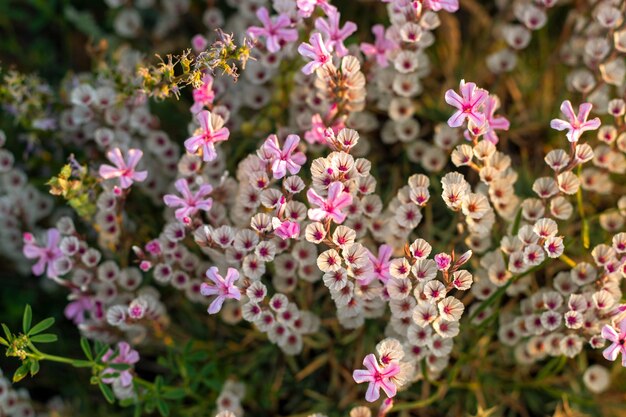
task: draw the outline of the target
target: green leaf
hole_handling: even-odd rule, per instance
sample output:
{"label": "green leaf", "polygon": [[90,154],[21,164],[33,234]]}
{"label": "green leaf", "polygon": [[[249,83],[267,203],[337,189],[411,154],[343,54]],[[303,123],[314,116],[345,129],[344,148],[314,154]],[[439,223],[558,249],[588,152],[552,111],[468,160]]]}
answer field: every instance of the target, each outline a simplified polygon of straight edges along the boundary
{"label": "green leaf", "polygon": [[91,367],[93,366],[93,362],[92,361],[80,360],[75,360],[73,361],[72,362],[72,366],[79,368]]}
{"label": "green leaf", "polygon": [[164,392],[162,395],[162,398],[176,400],[182,399],[186,397],[186,391],[182,388],[176,388]]}
{"label": "green leaf", "polygon": [[32,376],[36,375],[39,371],[40,368],[39,361],[35,360],[32,360],[30,364],[30,375]]}
{"label": "green leaf", "polygon": [[11,333],[8,327],[3,323],[1,325],[2,327],[8,342],[10,342],[13,338]]}
{"label": "green leaf", "polygon": [[112,404],[115,402],[115,398],[113,392],[109,386],[99,381],[98,385],[102,393],[107,401]]}
{"label": "green leaf", "polygon": [[8,347],[9,345],[8,341],[5,339],[1,337],[0,338],[0,344],[1,344]]}
{"label": "green leaf", "polygon": [[161,415],[161,416],[165,417],[169,416],[170,411],[169,407],[165,401],[161,399],[158,399],[156,404],[158,410]]}
{"label": "green leaf", "polygon": [[105,354],[109,349],[107,345],[100,342],[96,342],[95,349],[96,347],[96,356],[95,360],[96,362],[100,361]]}
{"label": "green leaf", "polygon": [[116,370],[123,371],[130,369],[132,367],[128,364],[124,363],[114,363],[106,365],[108,366],[108,367]]}
{"label": "green leaf", "polygon": [[13,376],[13,383],[19,382],[21,380],[25,377],[26,377],[28,373],[30,370],[30,363],[29,361],[25,361],[15,372]]}
{"label": "green leaf", "polygon": [[53,317],[49,317],[36,324],[36,325],[32,327],[28,334],[31,335],[35,335],[44,331],[51,327],[55,322],[55,320]]}
{"label": "green leaf", "polygon": [[35,343],[52,343],[57,341],[58,339],[57,335],[49,333],[44,333],[46,334],[41,334],[30,337],[30,340]]}
{"label": "green leaf", "polygon": [[80,341],[80,344],[83,351],[87,359],[91,361],[93,361],[93,356],[89,342],[86,338],[82,337]]}
{"label": "green leaf", "polygon": [[23,332],[27,335],[31,327],[32,321],[32,311],[31,306],[27,304],[24,309],[22,327],[23,325]]}

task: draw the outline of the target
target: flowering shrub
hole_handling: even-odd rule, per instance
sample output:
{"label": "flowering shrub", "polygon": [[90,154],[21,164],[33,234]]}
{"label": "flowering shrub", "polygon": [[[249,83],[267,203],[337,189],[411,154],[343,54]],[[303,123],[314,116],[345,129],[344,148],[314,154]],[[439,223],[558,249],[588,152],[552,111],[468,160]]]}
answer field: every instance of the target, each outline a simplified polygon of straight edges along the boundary
{"label": "flowering shrub", "polygon": [[[1,368],[13,374],[13,387],[0,372],[0,416],[99,414],[100,406],[73,401],[56,374],[48,385],[43,377],[56,362],[110,402],[106,413],[236,417],[247,415],[338,416],[435,415],[521,416],[623,415],[626,387],[626,302],[622,293],[626,271],[626,102],[626,1],[523,0],[483,2],[472,0],[252,0],[201,1],[106,0],[81,10],[66,5],[62,19],[71,30],[87,35],[91,70],[69,69],[60,81],[20,71],[20,59],[1,68],[0,201],[0,259],[3,276],[12,276],[2,303],[8,306],[1,343],[10,359]],[[57,338],[52,317],[32,325],[33,316],[47,313],[75,327]],[[31,396],[18,384],[39,373],[29,387],[35,393],[40,376],[47,393]],[[23,309],[19,331],[14,311]]]}

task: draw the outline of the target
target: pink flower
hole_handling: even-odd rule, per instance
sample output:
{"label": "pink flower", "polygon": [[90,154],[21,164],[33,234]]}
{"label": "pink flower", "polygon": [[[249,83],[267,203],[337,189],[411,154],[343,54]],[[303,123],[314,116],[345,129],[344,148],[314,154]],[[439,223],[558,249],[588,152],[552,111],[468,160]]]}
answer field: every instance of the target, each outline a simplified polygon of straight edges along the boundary
{"label": "pink flower", "polygon": [[578,141],[583,132],[587,131],[596,130],[600,127],[601,123],[600,119],[596,117],[588,122],[587,119],[592,108],[592,103],[580,103],[578,115],[575,114],[571,103],[569,100],[565,100],[560,107],[561,112],[570,120],[553,119],[550,124],[551,128],[559,131],[568,130],[566,136],[570,142],[574,143]]}
{"label": "pink flower", "polygon": [[448,12],[453,13],[459,10],[459,0],[424,0],[424,6],[434,11],[438,11],[442,9]]}
{"label": "pink flower", "polygon": [[381,282],[386,283],[391,276],[389,271],[390,265],[390,261],[392,254],[392,247],[386,244],[380,246],[377,257],[370,252],[368,254],[370,260],[373,266],[373,270],[375,275]]}
{"label": "pink flower", "polygon": [[281,14],[271,20],[267,7],[262,7],[257,10],[256,15],[263,25],[263,27],[252,26],[248,28],[248,33],[256,38],[261,37],[265,37],[267,50],[272,53],[278,52],[286,43],[298,40],[298,31],[294,28],[289,27],[293,25],[290,19],[286,14]]}
{"label": "pink flower", "polygon": [[239,277],[239,271],[233,268],[228,268],[227,274],[225,278],[220,275],[217,267],[212,267],[207,270],[206,275],[215,285],[210,285],[202,282],[200,291],[203,296],[208,296],[215,295],[217,296],[211,303],[208,309],[209,314],[214,314],[220,311],[224,301],[227,299],[232,299],[239,300],[241,296],[240,290],[234,283]]}
{"label": "pink flower", "polygon": [[184,145],[188,152],[195,153],[199,151],[202,153],[203,161],[211,161],[215,159],[217,155],[215,149],[215,143],[228,140],[229,134],[229,130],[223,126],[224,122],[221,116],[212,113],[206,110],[197,114],[197,119],[200,125],[199,133],[198,130],[195,135],[189,138],[185,141]]}
{"label": "pink flower", "polygon": [[175,187],[181,193],[182,198],[176,195],[168,194],[163,197],[165,204],[170,207],[180,207],[175,212],[175,217],[182,222],[187,223],[192,216],[196,214],[199,210],[208,211],[212,208],[212,198],[205,198],[214,190],[210,184],[202,184],[195,193],[191,193],[187,180],[182,178],[175,182]]}
{"label": "pink flower", "polygon": [[448,270],[451,264],[452,259],[451,256],[445,253],[440,253],[434,256],[434,261],[436,262],[437,268],[438,269],[442,271],[444,271]]}
{"label": "pink flower", "polygon": [[300,226],[297,222],[289,221],[282,221],[275,216],[272,220],[275,235],[279,237],[283,240],[291,238],[295,238],[299,237],[300,233]]}
{"label": "pink flower", "polygon": [[377,24],[372,27],[372,32],[375,36],[375,44],[365,43],[361,43],[360,47],[365,56],[375,56],[378,65],[384,68],[388,66],[387,53],[392,51],[399,46],[392,40],[386,38],[385,29],[383,25]]}
{"label": "pink flower", "polygon": [[335,51],[338,57],[342,57],[348,54],[348,50],[344,45],[344,41],[357,30],[357,25],[354,23],[349,21],[344,24],[343,28],[340,28],[340,13],[334,8],[327,13],[328,19],[320,18],[316,19],[315,23],[315,27],[319,32],[323,34],[327,41],[328,46]]}
{"label": "pink flower", "polygon": [[60,238],[60,234],[58,230],[53,228],[47,230],[45,246],[38,246],[33,236],[29,233],[24,233],[24,243],[23,252],[25,257],[29,259],[39,259],[34,266],[33,264],[32,271],[34,275],[42,275],[46,270],[46,274],[49,278],[53,278],[57,276],[57,271],[54,265],[54,261],[64,256],[59,247]]}
{"label": "pink flower", "polygon": [[297,0],[296,4],[298,9],[298,14],[302,17],[306,18],[310,17],[313,13],[316,7],[320,7],[324,12],[329,13],[327,12],[335,7],[328,4],[328,0]]}
{"label": "pink flower", "polygon": [[310,219],[318,221],[325,219],[330,218],[339,224],[345,220],[346,216],[341,210],[352,203],[352,196],[350,193],[343,191],[344,187],[341,182],[336,181],[336,182],[331,183],[328,189],[328,198],[323,198],[312,189],[309,189],[307,193],[307,197],[310,203],[317,205],[320,208],[308,209],[308,215]]}
{"label": "pink flower", "polygon": [[485,115],[479,111],[479,107],[484,103],[488,96],[487,91],[476,87],[476,83],[466,83],[462,79],[460,86],[461,96],[451,89],[445,93],[445,102],[458,109],[448,120],[449,127],[460,127],[466,119],[470,121],[477,126],[482,126],[485,121]]}
{"label": "pink flower", "polygon": [[208,44],[208,42],[207,38],[200,34],[196,34],[191,40],[192,47],[194,51],[194,52],[198,53],[203,51],[207,48]]}
{"label": "pink flower", "polygon": [[297,174],[300,170],[301,166],[306,162],[306,156],[301,152],[293,152],[296,150],[301,137],[292,134],[287,136],[282,151],[280,148],[277,136],[272,134],[267,138],[262,147],[263,154],[271,163],[271,168],[274,178],[279,179],[284,177],[287,171],[293,175]]}
{"label": "pink flower", "polygon": [[496,116],[494,115],[500,105],[499,100],[497,96],[488,96],[485,102],[485,107],[484,111],[488,125],[486,133],[484,134],[484,138],[494,144],[498,144],[499,139],[494,130],[503,130],[507,131],[509,129],[510,125],[509,121],[504,117]]}
{"label": "pink flower", "polygon": [[402,371],[398,363],[392,362],[382,367],[379,364],[374,354],[368,354],[363,361],[363,365],[367,368],[353,371],[353,379],[358,383],[368,382],[369,384],[365,398],[369,402],[375,402],[380,396],[380,389],[382,388],[386,395],[390,398],[396,396],[397,388],[392,378]]}
{"label": "pink flower", "polygon": [[302,43],[298,48],[298,52],[304,57],[313,60],[302,68],[302,72],[306,74],[311,74],[318,68],[328,63],[331,59],[331,54],[320,33],[315,32],[310,36],[310,44],[306,43]]}
{"label": "pink flower", "polygon": [[213,84],[214,78],[209,74],[205,74],[202,79],[202,86],[193,90],[193,94],[194,104],[191,108],[192,113],[196,113],[203,109],[203,107],[207,106],[212,104],[215,98],[215,94],[213,90]]}
{"label": "pink flower", "polygon": [[82,324],[85,320],[85,313],[90,311],[94,308],[94,304],[91,296],[76,294],[77,298],[66,306],[64,310],[64,314],[67,319],[72,320],[76,324]]}
{"label": "pink flower", "polygon": [[[137,351],[131,348],[131,346],[126,342],[119,342],[116,351],[110,349],[102,356],[102,362],[109,364],[122,364],[133,365],[139,361],[139,355]],[[110,367],[105,369],[102,371],[102,375],[115,373],[120,374],[116,377],[105,377],[101,380],[106,383],[111,384],[116,380],[119,379],[122,387],[128,387],[132,382],[133,377],[130,369],[122,370],[118,370]]]}
{"label": "pink flower", "polygon": [[99,169],[99,175],[106,180],[119,177],[121,189],[126,189],[130,187],[134,181],[141,182],[145,180],[148,174],[147,171],[134,171],[143,155],[142,151],[138,149],[128,149],[126,162],[119,147],[107,152],[107,158],[116,166],[106,165],[101,165]]}
{"label": "pink flower", "polygon": [[615,361],[620,353],[622,354],[622,366],[626,368],[626,319],[622,319],[619,324],[619,334],[613,326],[609,325],[604,325],[601,332],[602,337],[613,343],[603,351],[603,356],[608,360]]}

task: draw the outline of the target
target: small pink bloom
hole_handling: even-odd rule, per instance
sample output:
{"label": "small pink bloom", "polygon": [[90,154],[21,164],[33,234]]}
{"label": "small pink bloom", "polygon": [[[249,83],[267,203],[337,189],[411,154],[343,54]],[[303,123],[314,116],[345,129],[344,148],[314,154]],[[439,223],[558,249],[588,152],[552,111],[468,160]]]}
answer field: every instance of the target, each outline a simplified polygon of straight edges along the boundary
{"label": "small pink bloom", "polygon": [[449,127],[460,127],[465,120],[470,120],[475,126],[482,126],[485,122],[485,115],[479,110],[480,106],[484,103],[488,96],[487,91],[476,87],[476,83],[466,83],[463,79],[460,84],[461,95],[450,89],[445,94],[445,102],[458,109],[448,120]]}
{"label": "small pink bloom", "polygon": [[198,53],[203,51],[207,48],[208,44],[208,40],[203,35],[199,34],[197,34],[192,38],[191,42],[194,52]]}
{"label": "small pink bloom", "polygon": [[115,178],[119,178],[121,188],[126,189],[130,187],[134,181],[141,182],[145,180],[148,174],[147,171],[135,171],[138,164],[143,155],[142,151],[138,149],[128,149],[126,162],[119,147],[107,152],[107,158],[115,165],[101,165],[99,169],[99,175],[106,180]]}
{"label": "small pink bloom", "polygon": [[154,239],[146,244],[145,247],[146,251],[148,251],[151,255],[156,256],[160,255],[162,253],[161,246],[160,242],[156,239]]}
{"label": "small pink bloom", "polygon": [[488,96],[485,102],[485,106],[484,113],[486,117],[487,125],[487,130],[483,137],[493,144],[497,144],[499,140],[495,130],[501,130],[508,131],[510,126],[509,121],[504,117],[494,115],[500,105],[499,99],[495,96]]}
{"label": "small pink bloom", "polygon": [[589,115],[592,108],[592,103],[580,103],[578,115],[574,112],[571,102],[569,100],[565,100],[560,107],[561,112],[567,117],[567,121],[559,119],[553,119],[550,124],[551,128],[559,131],[568,130],[566,136],[570,142],[574,143],[578,141],[583,132],[588,131],[596,130],[600,127],[601,123],[600,119],[597,117],[591,120],[587,121]]}
{"label": "small pink bloom", "polygon": [[[137,351],[131,348],[131,346],[126,342],[119,342],[116,351],[110,349],[102,356],[102,362],[106,364],[122,364],[133,365],[139,361],[139,355]],[[120,374],[116,377],[108,377],[102,378],[102,381],[108,384],[112,384],[115,380],[119,379],[122,387],[127,387],[131,385],[133,376],[130,369],[120,371],[110,367],[103,370],[102,375],[115,373]]]}
{"label": "small pink bloom", "polygon": [[295,42],[298,38],[298,33],[295,28],[291,28],[292,23],[289,17],[285,14],[281,14],[274,18],[270,18],[268,9],[264,7],[260,7],[256,14],[263,25],[262,27],[254,26],[248,28],[248,33],[256,38],[265,37],[267,50],[272,53],[278,52],[281,48],[289,42]]}
{"label": "small pink bloom", "polygon": [[316,32],[311,35],[310,39],[310,43],[303,43],[298,47],[298,51],[303,57],[311,59],[311,61],[303,67],[302,72],[306,74],[311,74],[318,68],[331,61],[331,53],[324,41],[321,34]]}
{"label": "small pink bloom", "polygon": [[37,259],[36,264],[31,268],[34,275],[41,275],[46,272],[47,277],[52,278],[57,277],[57,271],[54,265],[54,261],[64,256],[59,247],[60,238],[60,234],[58,230],[53,228],[47,230],[45,246],[38,246],[36,241],[30,233],[24,233],[24,242],[23,253],[26,258],[31,259]]}
{"label": "small pink bloom", "polygon": [[390,265],[390,261],[392,254],[392,247],[386,244],[380,246],[377,257],[370,252],[368,254],[371,263],[372,263],[375,276],[383,283],[387,283],[391,276],[389,271]]}
{"label": "small pink bloom", "polygon": [[626,368],[626,319],[622,319],[619,324],[619,333],[612,325],[604,325],[601,332],[602,337],[613,343],[602,352],[606,360],[615,361],[620,353],[622,354],[622,366]]}
{"label": "small pink bloom", "polygon": [[308,215],[310,219],[318,221],[325,219],[330,218],[339,224],[345,220],[346,216],[341,210],[352,203],[352,195],[349,193],[344,191],[344,185],[340,182],[336,181],[336,182],[331,183],[328,189],[328,197],[323,198],[312,189],[308,189],[307,196],[309,202],[319,207],[320,208],[308,209]]}
{"label": "small pink bloom", "polygon": [[191,112],[195,114],[200,111],[205,107],[213,104],[215,97],[215,93],[213,90],[213,84],[214,78],[209,74],[205,74],[202,79],[202,86],[193,90],[193,94],[194,104],[191,108]]}
{"label": "small pink bloom", "polygon": [[434,260],[436,263],[438,269],[442,271],[444,271],[448,270],[451,264],[452,259],[451,256],[445,253],[440,253],[434,256]]}
{"label": "small pink bloom", "polygon": [[442,9],[448,12],[453,13],[459,10],[459,0],[424,0],[424,6],[434,11],[438,11]]}
{"label": "small pink bloom", "polygon": [[300,236],[300,226],[297,222],[289,221],[282,221],[276,217],[272,219],[275,235],[279,237],[283,240],[291,238],[294,239]]}
{"label": "small pink bloom", "polygon": [[344,24],[343,28],[340,28],[340,13],[334,8],[327,13],[328,19],[320,18],[316,19],[315,23],[315,27],[325,38],[329,47],[335,51],[338,57],[342,57],[348,54],[348,50],[344,45],[344,41],[357,30],[357,25],[354,23],[349,21]]}
{"label": "small pink bloom", "polygon": [[335,8],[329,4],[327,0],[297,0],[296,5],[297,5],[298,13],[301,17],[307,18],[312,15],[316,7],[319,7],[326,13]]}
{"label": "small pink bloom", "polygon": [[214,190],[210,184],[202,184],[195,193],[192,193],[185,178],[181,178],[175,182],[176,189],[181,193],[182,197],[172,194],[168,194],[163,197],[165,204],[169,207],[180,207],[175,212],[175,216],[179,221],[184,222],[201,210],[204,211],[210,211],[213,199],[206,197]]}
{"label": "small pink bloom", "polygon": [[395,384],[392,380],[393,377],[400,373],[401,369],[397,363],[393,362],[381,367],[376,359],[375,354],[368,354],[363,361],[363,365],[367,368],[353,371],[353,379],[358,383],[368,382],[369,384],[365,398],[369,402],[375,402],[380,396],[380,389],[382,388],[386,395],[391,398],[395,396],[397,392],[397,388]]}
{"label": "small pink bloom", "polygon": [[229,134],[229,130],[223,126],[224,122],[221,116],[212,113],[206,110],[197,114],[197,119],[200,125],[200,129],[196,134],[185,141],[184,145],[188,152],[195,153],[200,150],[204,161],[213,161],[217,156],[215,149],[215,143],[228,140]]}
{"label": "small pink bloom", "polygon": [[306,162],[306,156],[301,152],[295,152],[300,140],[299,136],[291,134],[287,136],[282,151],[276,135],[271,135],[267,138],[262,147],[263,154],[271,163],[271,168],[274,178],[279,179],[284,177],[287,171],[293,175],[297,174],[300,170],[301,166]]}
{"label": "small pink bloom", "polygon": [[385,29],[383,25],[377,24],[372,27],[372,32],[375,36],[375,44],[365,43],[361,43],[360,48],[364,55],[369,56],[374,56],[379,66],[384,68],[388,66],[387,54],[398,48],[397,43],[386,37]]}
{"label": "small pink bloom", "polygon": [[82,295],[78,295],[78,297],[67,305],[64,310],[64,314],[67,319],[72,320],[76,324],[82,324],[85,320],[85,313],[90,311],[94,308],[94,304],[91,296]]}
{"label": "small pink bloom", "polygon": [[215,314],[220,311],[224,301],[227,299],[232,299],[239,300],[241,296],[240,290],[234,283],[239,277],[239,271],[233,268],[228,268],[227,274],[225,278],[220,275],[217,267],[212,267],[207,270],[206,275],[215,285],[210,285],[207,283],[202,283],[200,291],[203,296],[217,295],[211,303],[208,309],[209,314]]}

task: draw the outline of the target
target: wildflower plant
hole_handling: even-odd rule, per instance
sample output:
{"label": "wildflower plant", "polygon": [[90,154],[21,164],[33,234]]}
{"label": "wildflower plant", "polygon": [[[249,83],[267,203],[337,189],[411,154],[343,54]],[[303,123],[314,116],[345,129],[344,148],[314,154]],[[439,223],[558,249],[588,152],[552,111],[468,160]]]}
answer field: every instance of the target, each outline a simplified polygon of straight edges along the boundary
{"label": "wildflower plant", "polygon": [[[1,343],[9,360],[0,373],[0,415],[29,416],[46,407],[55,415],[95,414],[97,406],[72,403],[57,380],[45,388],[61,398],[50,402],[17,388],[29,374],[36,385],[53,366],[70,367],[77,380],[88,381],[119,414],[204,416],[283,415],[359,417],[397,415],[619,415],[626,401],[623,368],[626,364],[626,246],[624,180],[626,169],[626,33],[623,0],[580,1],[336,0],[227,0],[220,2],[106,0],[81,11],[68,6],[63,17],[91,40],[85,56],[92,64],[90,71],[69,70],[62,80],[24,73],[11,65],[0,70],[0,262],[7,284]],[[21,330],[15,330],[16,313],[26,301],[51,317],[32,326],[32,307],[23,309]]]}

